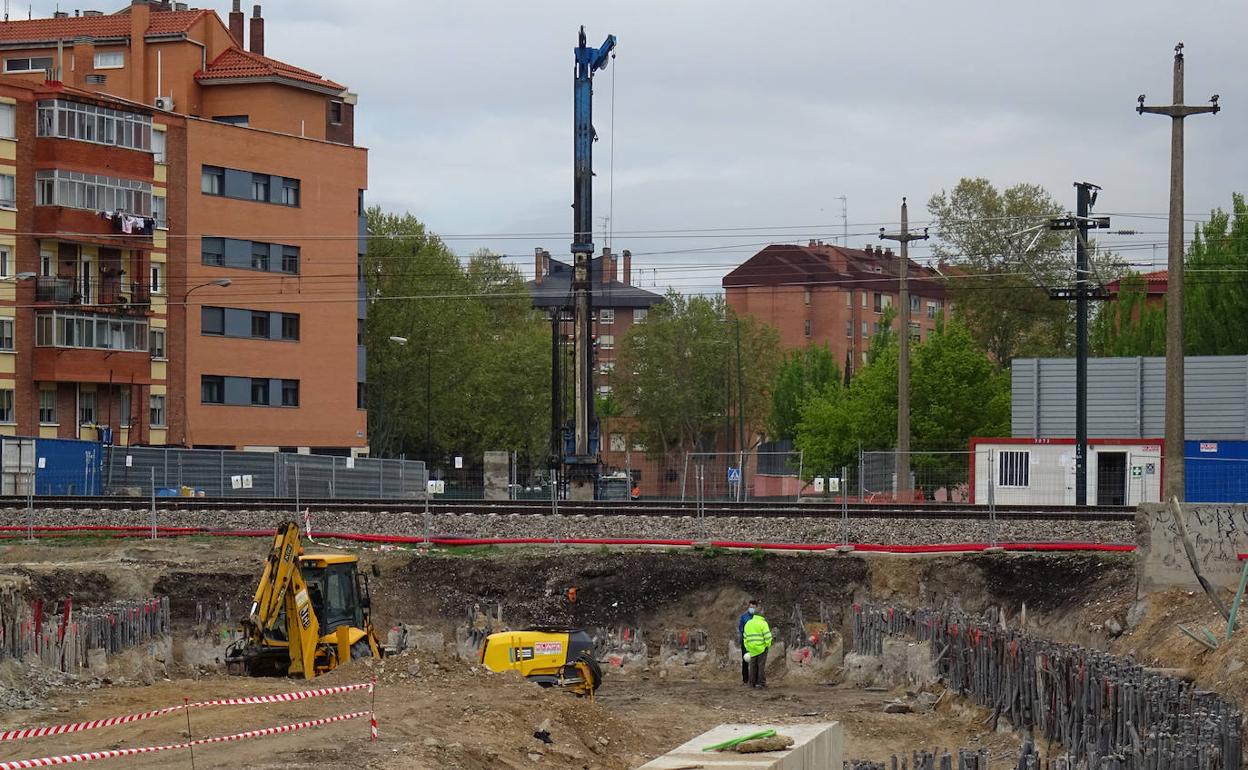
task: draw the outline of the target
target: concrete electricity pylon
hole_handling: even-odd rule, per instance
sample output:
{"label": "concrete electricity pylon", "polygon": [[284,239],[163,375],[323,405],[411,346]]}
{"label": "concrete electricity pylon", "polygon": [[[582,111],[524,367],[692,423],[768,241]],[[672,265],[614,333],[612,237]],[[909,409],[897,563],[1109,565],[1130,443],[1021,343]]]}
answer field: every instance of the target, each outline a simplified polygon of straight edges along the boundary
{"label": "concrete electricity pylon", "polygon": [[1144,93],[1138,97],[1137,112],[1141,114],[1160,114],[1172,118],[1171,149],[1171,171],[1166,308],[1167,325],[1166,342],[1166,393],[1163,459],[1163,494],[1166,501],[1175,496],[1182,502],[1185,493],[1184,344],[1183,272],[1184,267],[1184,119],[1191,115],[1219,112],[1218,95],[1213,95],[1208,106],[1184,106],[1184,68],[1183,43],[1175,46],[1173,73],[1173,103],[1168,106],[1146,106]]}
{"label": "concrete electricity pylon", "polygon": [[901,306],[900,317],[898,383],[897,443],[895,464],[896,488],[895,496],[898,502],[913,502],[913,488],[910,469],[909,365],[911,309],[908,285],[908,242],[915,240],[923,240],[929,238],[927,228],[921,234],[908,232],[908,207],[904,196],[901,207],[901,228],[899,233],[888,233],[881,227],[879,237],[883,240],[894,240],[899,242],[899,302]]}

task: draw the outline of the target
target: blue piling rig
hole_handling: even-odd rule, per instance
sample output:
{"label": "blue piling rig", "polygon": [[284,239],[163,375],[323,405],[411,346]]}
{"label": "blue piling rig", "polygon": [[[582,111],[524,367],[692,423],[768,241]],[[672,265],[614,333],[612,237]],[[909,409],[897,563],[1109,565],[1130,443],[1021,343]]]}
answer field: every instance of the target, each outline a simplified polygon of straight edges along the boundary
{"label": "blue piling rig", "polygon": [[[595,72],[604,69],[616,44],[616,37],[610,34],[599,48],[586,46],[584,27],[579,30],[578,45],[575,50],[574,113],[574,238],[571,248],[573,256],[573,290],[574,354],[575,366],[574,413],[570,431],[565,428],[560,450],[566,477],[571,483],[569,495],[583,497],[586,484],[591,495],[599,472],[599,429],[594,410],[593,370],[592,288],[591,265],[594,251],[592,224],[593,144],[597,137],[592,122],[592,79]],[[578,485],[583,491],[579,494],[572,492]]]}

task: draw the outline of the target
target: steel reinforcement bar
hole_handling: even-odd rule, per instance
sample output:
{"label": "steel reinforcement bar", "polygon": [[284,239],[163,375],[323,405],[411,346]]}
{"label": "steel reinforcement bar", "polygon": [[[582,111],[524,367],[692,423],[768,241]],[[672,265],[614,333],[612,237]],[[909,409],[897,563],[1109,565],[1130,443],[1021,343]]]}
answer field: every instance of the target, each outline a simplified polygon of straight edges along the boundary
{"label": "steel reinforcement bar", "polygon": [[[988,519],[995,515],[985,506],[934,503],[918,505],[877,504],[850,504],[845,510],[840,503],[777,501],[750,501],[738,503],[705,503],[701,512],[708,517],[831,518],[846,515],[851,519],[884,518],[911,519],[938,519],[951,518]],[[636,501],[558,501],[557,512],[564,515],[625,516],[698,516],[697,503],[673,501],[652,502]],[[1121,507],[1025,506],[996,506],[995,517],[1004,520],[1045,520],[1128,521],[1134,519],[1134,509]],[[292,510],[296,502],[288,498],[156,497],[158,510]],[[435,501],[427,506],[432,513],[439,514],[552,515],[550,501],[470,501]],[[298,501],[298,509],[317,511],[387,511],[399,513],[419,513],[425,510],[424,500],[319,498]],[[38,496],[29,502],[36,509],[146,510],[151,498]],[[29,501],[24,496],[0,496],[0,507],[24,509]]]}
{"label": "steel reinforcement bar", "polygon": [[928,642],[939,676],[952,690],[992,710],[992,729],[1003,716],[1014,728],[1062,747],[1067,766],[1096,770],[1230,770],[1242,767],[1242,714],[1231,702],[1176,678],[1148,671],[1134,662],[1099,651],[1033,638],[990,621],[954,611],[855,604],[853,610],[853,648],[859,654],[880,655],[886,636],[902,636]]}

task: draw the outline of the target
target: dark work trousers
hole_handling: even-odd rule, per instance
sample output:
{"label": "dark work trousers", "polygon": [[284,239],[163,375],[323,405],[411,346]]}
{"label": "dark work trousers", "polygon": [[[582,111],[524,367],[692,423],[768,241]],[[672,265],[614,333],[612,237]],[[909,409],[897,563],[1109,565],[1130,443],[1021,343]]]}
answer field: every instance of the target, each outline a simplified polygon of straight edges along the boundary
{"label": "dark work trousers", "polygon": [[[741,671],[743,684],[750,685],[749,668],[749,662],[743,659],[742,660],[742,666]],[[744,653],[744,645],[742,642],[742,653]]]}
{"label": "dark work trousers", "polygon": [[754,686],[762,687],[766,686],[766,679],[765,670],[768,651],[765,651],[757,655],[753,655],[748,663],[749,675],[749,685]]}

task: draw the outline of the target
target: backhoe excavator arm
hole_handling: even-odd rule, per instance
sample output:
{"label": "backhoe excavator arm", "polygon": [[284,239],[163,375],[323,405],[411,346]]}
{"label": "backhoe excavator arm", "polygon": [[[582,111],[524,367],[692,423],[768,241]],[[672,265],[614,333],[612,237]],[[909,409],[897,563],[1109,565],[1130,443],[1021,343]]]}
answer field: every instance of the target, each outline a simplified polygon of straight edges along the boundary
{"label": "backhoe excavator arm", "polygon": [[287,522],[278,528],[258,586],[247,622],[249,634],[257,643],[261,643],[264,633],[276,623],[282,609],[285,609],[290,665],[289,673],[301,674],[308,679],[315,677],[315,656],[319,635],[319,622],[313,609],[307,585],[300,570],[299,557],[303,554],[298,527],[294,522]]}

